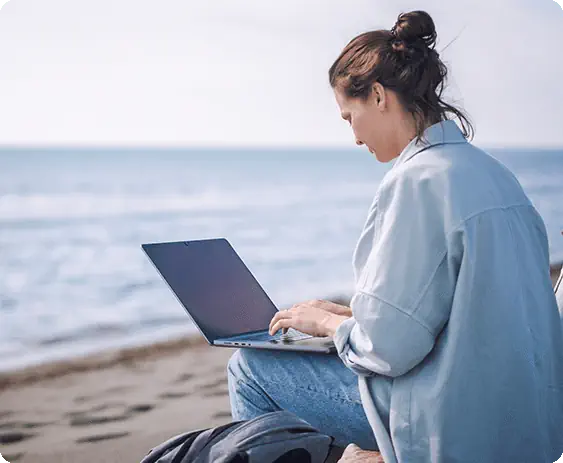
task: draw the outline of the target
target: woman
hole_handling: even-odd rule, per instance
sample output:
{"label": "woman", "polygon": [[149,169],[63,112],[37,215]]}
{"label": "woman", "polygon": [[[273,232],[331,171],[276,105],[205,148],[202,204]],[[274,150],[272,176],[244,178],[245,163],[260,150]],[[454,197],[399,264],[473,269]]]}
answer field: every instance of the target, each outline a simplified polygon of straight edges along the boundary
{"label": "woman", "polygon": [[[549,275],[548,241],[544,222],[512,173],[496,159],[468,142],[467,120],[463,113],[440,100],[447,71],[434,48],[436,33],[432,18],[424,11],[401,14],[391,31],[381,30],[361,34],[349,43],[330,69],[329,76],[342,117],[350,123],[359,146],[365,144],[380,162],[396,161],[379,186],[353,256],[356,289],[349,308],[323,301],[309,301],[277,313],[270,325],[271,333],[290,327],[317,336],[333,336],[339,356],[271,352],[248,349],[235,352],[228,365],[231,405],[234,419],[246,419],[281,408],[292,411],[337,440],[340,445],[357,444],[363,451],[349,445],[341,461],[366,461],[378,449],[386,462],[555,462],[563,452],[563,341],[561,321]],[[445,113],[453,113],[463,122],[464,132]]]}

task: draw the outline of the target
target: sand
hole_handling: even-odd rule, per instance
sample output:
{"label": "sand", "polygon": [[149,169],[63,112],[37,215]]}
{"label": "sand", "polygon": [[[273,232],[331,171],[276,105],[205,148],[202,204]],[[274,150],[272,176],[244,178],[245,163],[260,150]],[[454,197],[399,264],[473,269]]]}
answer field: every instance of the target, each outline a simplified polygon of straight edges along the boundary
{"label": "sand", "polygon": [[[139,462],[150,449],[167,439],[182,432],[216,426],[232,421],[227,388],[226,365],[234,349],[208,346],[200,335],[142,347],[123,349],[0,375],[0,452],[9,463],[63,463],[67,462],[98,463]],[[554,284],[561,268],[560,264],[552,267],[552,279]]]}
{"label": "sand", "polygon": [[223,424],[231,421],[227,386],[226,365],[234,350],[229,348],[209,347],[199,336],[179,342],[151,346],[151,349],[122,351],[112,356],[98,356],[82,363],[80,359],[65,365],[54,366],[50,374],[59,377],[47,378],[50,369],[44,368],[42,377],[29,372],[11,376],[0,393],[0,452],[7,461],[27,463],[58,462],[139,462],[152,447],[179,433]]}

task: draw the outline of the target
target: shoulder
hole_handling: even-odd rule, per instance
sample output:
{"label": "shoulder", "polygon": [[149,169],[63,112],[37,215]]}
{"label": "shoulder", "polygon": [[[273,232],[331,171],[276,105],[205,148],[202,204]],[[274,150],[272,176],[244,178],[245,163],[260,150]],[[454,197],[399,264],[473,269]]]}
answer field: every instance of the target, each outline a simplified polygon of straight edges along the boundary
{"label": "shoulder", "polygon": [[402,164],[395,166],[385,175],[380,184],[377,195],[380,203],[384,205],[393,200],[424,202],[443,198],[443,191],[449,178],[455,175],[455,171],[451,158],[451,152],[457,145],[444,145],[432,146],[418,153]]}
{"label": "shoulder", "polygon": [[531,204],[515,175],[495,157],[469,143],[433,145],[416,154],[412,158],[389,171],[381,182],[377,195],[380,209],[403,207],[426,208],[443,215],[445,229],[450,229],[458,225],[468,217],[485,210],[493,208],[502,208],[517,204]]}

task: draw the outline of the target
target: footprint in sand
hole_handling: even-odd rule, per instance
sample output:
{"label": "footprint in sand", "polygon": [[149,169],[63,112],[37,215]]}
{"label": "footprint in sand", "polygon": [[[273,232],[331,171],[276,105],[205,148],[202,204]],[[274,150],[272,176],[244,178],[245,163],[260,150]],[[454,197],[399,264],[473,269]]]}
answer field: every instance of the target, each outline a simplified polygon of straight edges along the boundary
{"label": "footprint in sand", "polygon": [[189,395],[185,392],[165,392],[161,394],[160,393],[158,397],[162,399],[176,399],[183,398]]}
{"label": "footprint in sand", "polygon": [[5,454],[5,457],[2,457],[2,454],[0,454],[0,463],[15,463],[20,460],[23,456],[25,454],[21,453],[16,453],[18,454]]}
{"label": "footprint in sand", "polygon": [[6,432],[0,432],[0,444],[6,445],[16,443],[33,437],[37,434],[31,433],[26,433],[18,431],[11,430]]}
{"label": "footprint in sand", "polygon": [[221,389],[219,390],[214,390],[208,391],[202,394],[204,398],[205,397],[219,397],[228,396],[229,394],[228,390]]}
{"label": "footprint in sand", "polygon": [[204,384],[196,388],[199,390],[204,390],[213,389],[219,386],[227,384],[228,381],[226,377],[221,377],[210,383]]}
{"label": "footprint in sand", "polygon": [[97,393],[90,395],[77,396],[72,400],[76,403],[80,403],[87,402],[100,397],[104,397],[108,395],[115,394],[120,394],[128,391],[133,388],[130,386],[115,386],[110,388],[109,388]]}
{"label": "footprint in sand", "polygon": [[123,438],[131,434],[128,432],[113,432],[115,433],[110,433],[95,435],[77,439],[75,442],[79,444],[86,443],[93,443],[112,439]]}
{"label": "footprint in sand", "polygon": [[[30,423],[13,421],[15,422],[0,423],[0,445],[4,445],[15,444],[28,439],[35,437],[36,433],[22,432],[21,429],[25,429],[38,428],[52,423]],[[21,453],[12,455],[10,459],[9,459],[12,463],[20,459],[24,455]],[[4,461],[0,457],[0,463]]]}
{"label": "footprint in sand", "polygon": [[102,424],[110,422],[123,421],[129,420],[138,414],[149,412],[154,408],[154,404],[138,404],[127,406],[123,404],[103,404],[89,410],[72,412],[66,413],[70,418],[70,426],[88,426]]}
{"label": "footprint in sand", "polygon": [[126,404],[123,402],[108,402],[92,407],[85,409],[68,412],[64,415],[69,417],[73,417],[86,414],[91,413],[99,412],[111,409],[116,409],[121,410],[125,408]]}
{"label": "footprint in sand", "polygon": [[31,429],[38,428],[54,424],[57,422],[25,422],[14,421],[8,422],[0,423],[0,431],[4,430],[25,429]]}
{"label": "footprint in sand", "polygon": [[124,421],[130,418],[130,417],[124,414],[116,414],[118,415],[98,416],[78,416],[70,420],[70,426],[88,426],[107,423],[111,422]]}
{"label": "footprint in sand", "polygon": [[176,383],[180,383],[189,381],[194,378],[194,375],[190,373],[186,373],[181,375],[175,380]]}
{"label": "footprint in sand", "polygon": [[142,413],[147,412],[153,409],[155,405],[149,404],[137,404],[139,405],[135,405],[128,407],[127,412],[130,413]]}

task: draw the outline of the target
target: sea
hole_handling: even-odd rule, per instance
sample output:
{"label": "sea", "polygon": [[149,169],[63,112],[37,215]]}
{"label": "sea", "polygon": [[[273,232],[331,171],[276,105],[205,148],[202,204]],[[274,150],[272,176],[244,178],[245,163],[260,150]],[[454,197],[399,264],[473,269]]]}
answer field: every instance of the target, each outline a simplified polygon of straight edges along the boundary
{"label": "sea", "polygon": [[[188,148],[184,149],[20,148],[0,148],[0,371],[7,371],[41,363],[86,355],[110,348],[142,345],[197,332],[186,313],[141,249],[143,243],[226,237],[279,309],[311,298],[349,297],[353,289],[352,253],[379,183],[393,163],[381,163],[364,149],[355,147],[347,149]],[[552,264],[563,259],[563,150],[493,149],[486,150],[511,169],[542,216],[547,226]]]}

